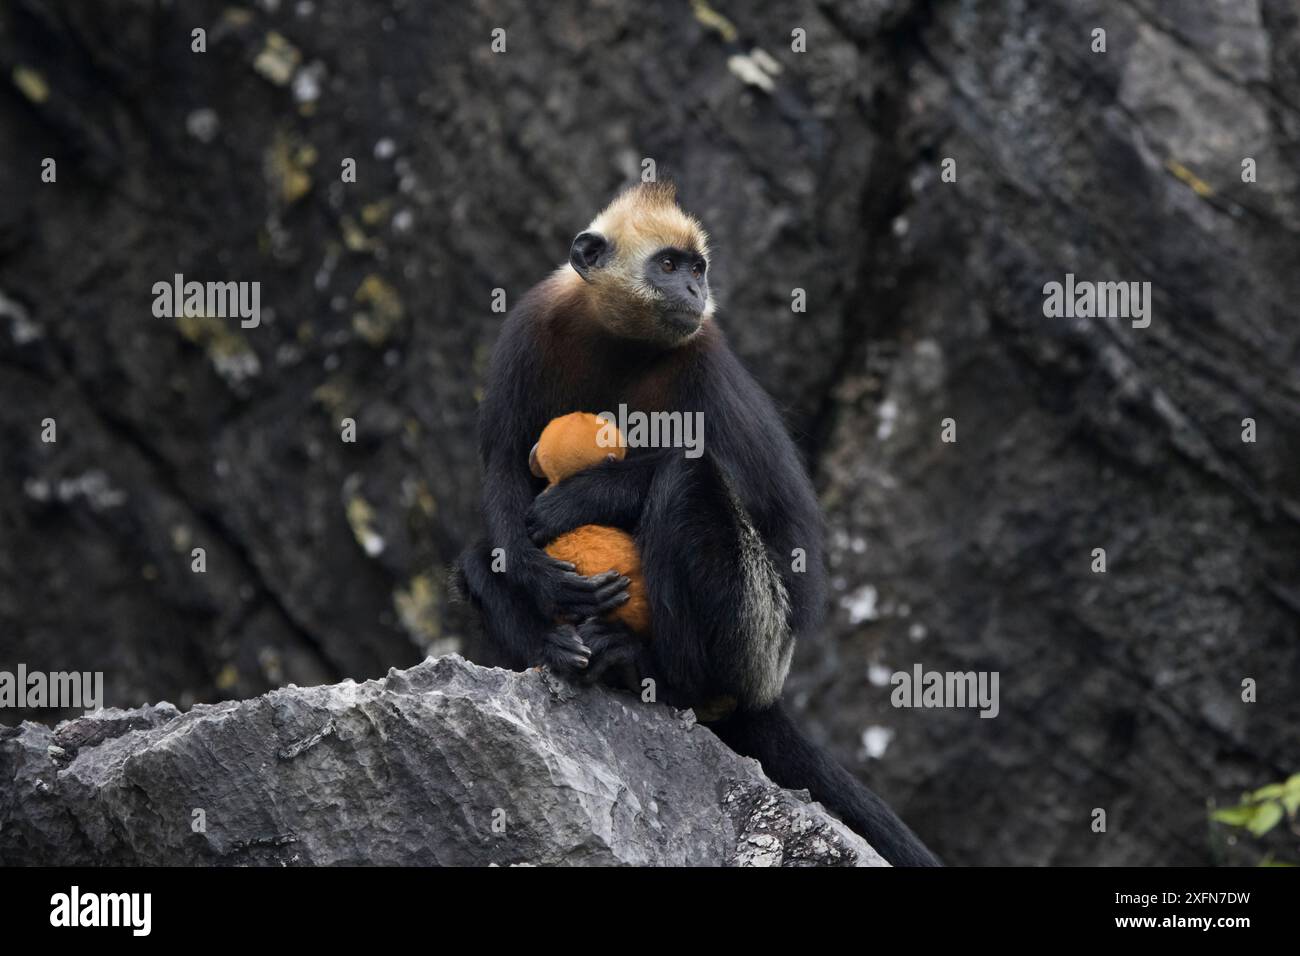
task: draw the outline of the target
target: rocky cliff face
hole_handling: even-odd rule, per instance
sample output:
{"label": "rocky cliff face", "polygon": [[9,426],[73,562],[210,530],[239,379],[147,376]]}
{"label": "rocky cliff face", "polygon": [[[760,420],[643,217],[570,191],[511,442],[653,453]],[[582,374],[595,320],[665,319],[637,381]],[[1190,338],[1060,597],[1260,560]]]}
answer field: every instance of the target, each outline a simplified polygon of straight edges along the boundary
{"label": "rocky cliff face", "polygon": [[886,865],[870,847],[816,804],[767,781],[754,761],[737,757],[687,713],[599,689],[576,690],[537,671],[519,673],[481,668],[450,655],[374,681],[278,690],[253,700],[200,706],[182,715],[170,704],[101,712],[50,728],[33,722],[0,730],[0,864],[427,865],[712,865],[717,866]]}
{"label": "rocky cliff face", "polygon": [[[639,2],[384,4],[12,0],[0,13],[0,666],[103,671],[109,704],[249,698],[277,686],[374,677],[447,648],[488,660],[446,598],[443,568],[478,528],[473,426],[483,366],[500,324],[493,290],[513,301],[557,263],[589,216],[650,157],[712,232],[726,333],[787,413],[826,503],[836,584],[830,627],[798,650],[789,689],[813,733],[861,770],[949,863],[1207,863],[1204,805],[1295,772],[1300,620],[1300,323],[1300,18],[1292,0],[1052,0],[979,3],[825,0],[812,4],[677,3],[650,19]],[[1001,673],[1002,715],[892,709],[882,679],[914,666]],[[261,281],[262,324],[154,318],[152,286],[179,273],[191,279]],[[1042,288],[1065,277],[1153,283],[1152,324],[1045,318]],[[1087,829],[1095,807],[1119,821],[1102,837]],[[1242,679],[1259,680],[1259,704],[1240,702]],[[57,183],[40,182],[43,158],[57,159]],[[40,440],[44,418],[57,420],[57,444]],[[938,440],[945,417],[955,419],[956,444]],[[342,419],[355,419],[357,442],[340,441]],[[191,52],[193,29],[206,30],[206,53]],[[1092,572],[1094,549],[1106,549],[1108,572]]]}

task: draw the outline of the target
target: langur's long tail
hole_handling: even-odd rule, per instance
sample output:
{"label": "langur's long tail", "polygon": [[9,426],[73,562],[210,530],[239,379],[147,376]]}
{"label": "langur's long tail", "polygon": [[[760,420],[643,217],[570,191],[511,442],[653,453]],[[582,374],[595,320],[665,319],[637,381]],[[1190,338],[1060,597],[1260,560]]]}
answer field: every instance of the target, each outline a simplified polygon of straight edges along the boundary
{"label": "langur's long tail", "polygon": [[760,711],[739,711],[724,720],[707,725],[738,754],[757,759],[770,779],[785,788],[808,790],[812,797],[838,815],[845,824],[864,838],[883,857],[894,866],[942,866],[941,862],[884,802],[805,736],[785,711],[781,703]]}

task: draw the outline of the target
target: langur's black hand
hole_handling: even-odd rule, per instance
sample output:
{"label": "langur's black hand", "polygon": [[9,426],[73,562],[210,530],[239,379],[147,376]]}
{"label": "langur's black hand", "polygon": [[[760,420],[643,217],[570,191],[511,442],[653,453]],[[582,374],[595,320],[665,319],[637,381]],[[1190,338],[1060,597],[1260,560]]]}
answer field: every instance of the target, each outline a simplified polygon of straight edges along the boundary
{"label": "langur's black hand", "polygon": [[589,649],[589,660],[584,679],[591,681],[600,681],[612,672],[621,676],[627,689],[636,690],[645,669],[641,658],[645,648],[644,641],[621,624],[593,616],[577,626],[577,636]]}
{"label": "langur's black hand", "polygon": [[531,540],[539,547],[545,546],[561,535],[589,522],[583,519],[583,501],[575,491],[578,487],[577,483],[570,479],[549,489],[534,499],[525,518],[526,530]]}
{"label": "langur's black hand", "polygon": [[589,664],[591,651],[582,641],[576,628],[570,624],[560,624],[545,634],[542,644],[540,663],[559,673],[568,674],[585,671]]}
{"label": "langur's black hand", "polygon": [[578,574],[571,563],[556,560],[541,551],[531,582],[535,603],[543,616],[552,619],[561,618],[576,621],[612,610],[629,600],[629,580],[614,570],[590,577]]}
{"label": "langur's black hand", "polygon": [[652,481],[664,456],[660,454],[646,454],[633,459],[621,461],[609,460],[567,478],[534,498],[525,516],[525,528],[531,540],[540,547],[579,527],[590,524],[614,527],[632,534],[637,528]]}
{"label": "langur's black hand", "polygon": [[585,577],[573,573],[567,580],[566,587],[562,590],[559,604],[561,616],[574,621],[604,614],[629,601],[629,579],[615,571],[608,571],[598,575]]}

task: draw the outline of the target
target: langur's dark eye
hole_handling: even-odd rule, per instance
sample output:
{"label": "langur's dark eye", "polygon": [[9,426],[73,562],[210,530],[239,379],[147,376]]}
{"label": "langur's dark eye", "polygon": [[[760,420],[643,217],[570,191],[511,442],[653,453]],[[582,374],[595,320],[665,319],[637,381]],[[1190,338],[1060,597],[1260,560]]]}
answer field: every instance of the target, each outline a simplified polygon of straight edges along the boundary
{"label": "langur's dark eye", "polygon": [[674,271],[676,267],[672,259],[668,257],[665,257],[660,260],[660,264],[663,271],[669,273]]}
{"label": "langur's dark eye", "polygon": [[699,279],[703,275],[704,268],[702,263],[696,262],[692,267],[692,273],[695,278]]}

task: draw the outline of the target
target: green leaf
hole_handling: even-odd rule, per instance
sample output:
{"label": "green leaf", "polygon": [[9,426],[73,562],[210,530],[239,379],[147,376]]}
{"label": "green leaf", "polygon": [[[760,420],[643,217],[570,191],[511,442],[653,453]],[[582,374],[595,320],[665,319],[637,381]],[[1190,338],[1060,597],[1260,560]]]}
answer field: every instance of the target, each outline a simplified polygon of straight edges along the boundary
{"label": "green leaf", "polygon": [[1255,807],[1242,805],[1217,810],[1212,815],[1212,819],[1232,826],[1247,827],[1255,815]]}
{"label": "green leaf", "polygon": [[1270,802],[1260,806],[1251,822],[1246,825],[1254,836],[1260,836],[1268,832],[1284,817],[1283,806],[1277,802]]}

